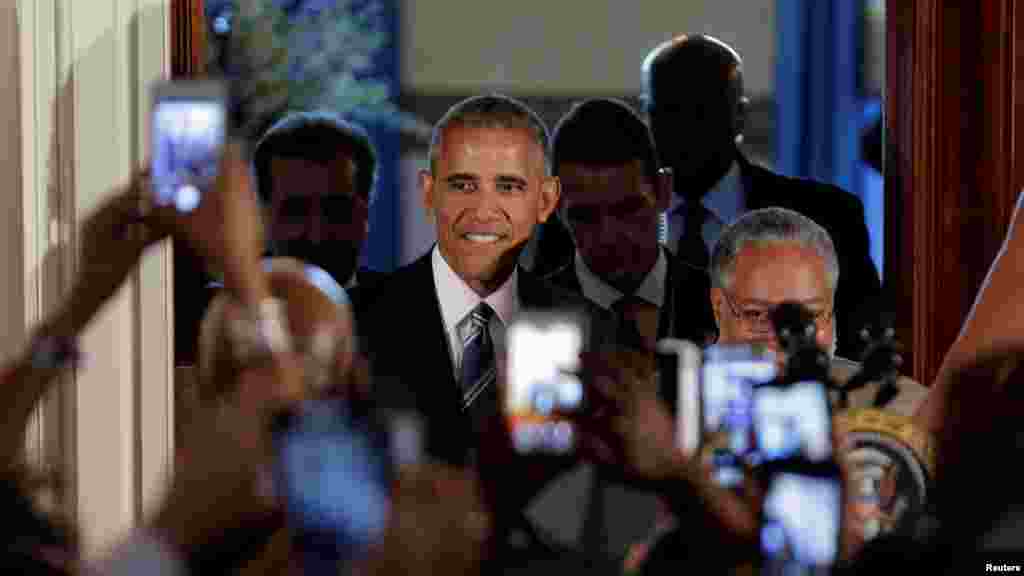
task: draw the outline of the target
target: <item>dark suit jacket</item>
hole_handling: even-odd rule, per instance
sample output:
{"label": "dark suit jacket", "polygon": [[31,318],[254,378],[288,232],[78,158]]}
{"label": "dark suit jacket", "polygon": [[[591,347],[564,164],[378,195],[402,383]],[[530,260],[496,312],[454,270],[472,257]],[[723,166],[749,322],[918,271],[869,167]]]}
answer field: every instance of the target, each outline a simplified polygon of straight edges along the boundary
{"label": "dark suit jacket", "polygon": [[[863,325],[879,323],[883,303],[879,275],[870,257],[869,239],[862,202],[854,195],[835,186],[810,180],[785,177],[754,164],[738,153],[737,158],[746,197],[747,210],[752,210],[774,206],[790,209],[805,215],[826,229],[833,240],[839,259],[840,279],[836,297],[838,344],[838,353],[849,358],[860,359],[864,348],[858,336]],[[557,218],[550,218],[539,230],[538,247],[534,262],[534,272],[545,276],[553,274],[572,263],[574,248],[569,232]],[[689,314],[700,318],[710,318],[710,300],[697,302],[705,310]]]}
{"label": "dark suit jacket", "polygon": [[[676,338],[688,340],[703,346],[709,337],[713,338],[717,331],[711,308],[702,304],[710,301],[710,281],[706,271],[691,266],[674,257],[668,249],[663,247],[668,258],[668,266],[665,281],[665,299],[659,313],[657,339]],[[624,554],[629,545],[645,539],[655,522],[657,501],[653,493],[637,490],[617,482],[607,480],[602,483],[604,491],[603,512],[605,524],[599,537],[600,547],[614,554]],[[577,274],[574,255],[569,263],[546,278],[555,284],[582,294],[582,286]],[[670,386],[661,390],[662,398],[668,406],[674,406],[676,390]]]}
{"label": "dark suit jacket", "polygon": [[[469,420],[462,412],[458,385],[451,359],[448,340],[435,288],[430,251],[417,260],[368,286],[359,285],[350,292],[361,350],[369,360],[376,396],[385,405],[414,409],[424,416],[427,429],[426,450],[434,457],[452,464],[463,464],[473,439]],[[582,297],[554,286],[520,268],[518,278],[521,307],[525,309],[573,308],[583,311],[589,321],[589,349],[595,350],[611,339],[610,319],[606,313]]]}
{"label": "dark suit jacket", "polygon": [[[434,283],[431,251],[410,264],[379,280],[372,287],[358,286],[350,292],[361,350],[369,359],[375,396],[385,406],[413,409],[422,415],[426,424],[426,451],[431,457],[453,465],[464,465],[474,444],[471,421],[461,410],[460,394],[449,350],[449,344]],[[598,350],[614,345],[614,328],[611,316],[579,295],[555,286],[520,268],[518,278],[518,293],[522,309],[574,309],[583,311],[589,322],[588,350]],[[532,522],[547,556],[558,556],[566,541],[557,534],[584,512],[576,504],[587,499],[591,490],[589,475],[563,474],[552,482],[535,500],[540,500],[541,517]],[[535,567],[534,557],[528,564]]]}
{"label": "dark suit jacket", "polygon": [[772,172],[749,161],[740,154],[738,158],[748,209],[752,210],[775,206],[790,209],[803,214],[823,227],[831,237],[838,255],[840,275],[835,304],[837,316],[838,354],[859,360],[863,352],[863,345],[857,335],[865,325],[879,322],[883,302],[879,275],[870,256],[869,240],[862,201],[852,194],[832,185],[804,179],[789,178]]}
{"label": "dark suit jacket", "polygon": [[[665,282],[665,301],[659,313],[658,332],[658,340],[669,337],[688,340],[702,346],[717,333],[715,320],[710,307],[700,303],[710,302],[710,280],[706,271],[691,266],[675,258],[667,248],[663,247],[668,260],[668,266]],[[576,273],[574,257],[569,263],[545,278],[552,283],[582,295],[582,286]]]}

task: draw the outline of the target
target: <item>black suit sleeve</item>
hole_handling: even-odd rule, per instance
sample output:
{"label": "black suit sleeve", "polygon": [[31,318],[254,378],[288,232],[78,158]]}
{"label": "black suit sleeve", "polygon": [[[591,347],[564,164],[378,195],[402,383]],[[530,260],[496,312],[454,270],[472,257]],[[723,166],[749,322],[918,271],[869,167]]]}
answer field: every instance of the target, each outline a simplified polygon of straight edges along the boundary
{"label": "black suit sleeve", "polygon": [[859,336],[861,329],[879,322],[882,309],[882,291],[879,275],[870,255],[870,244],[863,205],[860,199],[854,195],[835,189],[845,201],[841,210],[835,214],[839,220],[834,228],[838,232],[833,239],[840,263],[840,276],[836,299],[838,342],[838,354],[848,357],[860,358],[865,347]]}

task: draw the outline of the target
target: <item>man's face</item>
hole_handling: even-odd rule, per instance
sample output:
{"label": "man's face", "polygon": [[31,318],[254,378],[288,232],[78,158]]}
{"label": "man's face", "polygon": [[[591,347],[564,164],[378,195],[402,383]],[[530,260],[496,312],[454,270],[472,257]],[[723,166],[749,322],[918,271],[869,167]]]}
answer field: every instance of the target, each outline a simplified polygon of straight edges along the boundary
{"label": "man's face", "polygon": [[740,250],[735,260],[731,289],[712,288],[711,293],[712,304],[720,334],[719,342],[725,344],[763,344],[777,354],[781,349],[769,322],[753,322],[751,318],[760,316],[784,302],[798,302],[822,319],[817,324],[816,339],[819,346],[830,353],[834,350],[835,333],[833,307],[833,295],[828,283],[825,261],[815,250],[792,242],[759,244],[749,243]]}
{"label": "man's face", "polygon": [[520,252],[536,225],[549,217],[558,201],[559,189],[558,179],[545,176],[545,152],[527,128],[480,128],[452,124],[443,132],[433,173],[424,171],[420,176],[425,206],[435,220],[439,249],[452,269],[478,294],[488,294],[499,287],[513,269]]}
{"label": "man's face", "polygon": [[355,164],[345,153],[339,153],[334,159],[325,163],[290,157],[272,157],[270,167],[272,190],[270,213],[270,237],[278,255],[295,257],[323,268],[339,283],[345,283],[357,268],[361,248],[366,238],[369,209],[367,199],[355,191]]}
{"label": "man's face", "polygon": [[703,186],[708,178],[703,172],[720,164],[719,159],[734,154],[736,138],[737,102],[727,83],[719,81],[707,81],[698,84],[698,78],[691,78],[692,82],[679,82],[677,78],[668,83],[663,80],[655,86],[648,77],[645,81],[644,101],[655,143],[663,162],[672,167],[678,184],[684,184],[694,179]]}
{"label": "man's face", "polygon": [[606,166],[569,162],[560,165],[558,173],[562,186],[566,220],[573,232],[577,246],[587,266],[602,278],[613,284],[623,277],[640,278],[649,271],[657,256],[658,247],[657,228],[659,213],[667,207],[669,191],[658,182],[652,182],[640,159],[623,164]]}

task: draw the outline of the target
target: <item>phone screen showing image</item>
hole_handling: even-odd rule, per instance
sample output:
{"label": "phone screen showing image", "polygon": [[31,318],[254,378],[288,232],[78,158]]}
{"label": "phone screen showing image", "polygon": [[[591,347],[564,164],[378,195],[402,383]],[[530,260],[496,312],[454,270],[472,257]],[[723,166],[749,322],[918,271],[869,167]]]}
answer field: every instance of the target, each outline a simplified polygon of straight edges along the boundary
{"label": "phone screen showing image", "polygon": [[760,544],[764,566],[763,574],[828,574],[838,558],[842,513],[842,491],[840,475],[816,475],[782,471],[775,474],[770,478],[764,500],[760,539]]}
{"label": "phone screen showing image", "polygon": [[827,461],[832,455],[831,417],[826,387],[821,382],[802,381],[782,386],[764,386],[755,390],[753,415],[759,456],[765,460],[800,458],[815,462]]}
{"label": "phone screen showing image", "polygon": [[509,325],[506,334],[508,376],[505,397],[505,414],[515,449],[521,453],[535,453],[565,454],[573,451],[576,443],[576,431],[570,415],[581,408],[583,397],[583,386],[579,374],[584,331],[579,320],[569,315],[548,316],[537,314],[521,315]]}
{"label": "phone screen showing image", "polygon": [[[774,379],[777,371],[774,362],[757,354],[749,348],[739,347],[714,347],[706,351],[701,374],[701,441],[704,450],[712,455],[715,476],[720,478],[726,486],[735,487],[731,480],[741,477],[742,465],[744,461],[750,464],[757,464],[756,441],[753,416],[755,388]],[[719,467],[728,468],[720,471]]]}
{"label": "phone screen showing image", "polygon": [[379,540],[385,530],[389,512],[391,483],[394,476],[395,460],[390,447],[395,432],[372,424],[369,418],[354,418],[344,402],[339,399],[307,402],[283,424],[278,425],[275,437],[277,448],[280,490],[283,496],[289,521],[295,529],[297,542],[306,557],[323,559],[326,563],[357,557]]}
{"label": "phone screen showing image", "polygon": [[225,140],[226,126],[226,114],[224,101],[216,99],[205,99],[197,96],[189,97],[168,97],[158,98],[154,104],[152,123],[152,158],[151,175],[155,203],[162,206],[174,206],[179,212],[190,212],[198,206],[204,192],[214,185]]}

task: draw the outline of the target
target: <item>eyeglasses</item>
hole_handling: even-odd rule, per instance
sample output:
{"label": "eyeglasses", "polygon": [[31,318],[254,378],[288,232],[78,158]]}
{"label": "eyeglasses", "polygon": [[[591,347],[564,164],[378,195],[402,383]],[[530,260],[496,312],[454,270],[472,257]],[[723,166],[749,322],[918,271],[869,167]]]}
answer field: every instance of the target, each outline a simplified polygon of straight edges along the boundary
{"label": "eyeglasses", "polygon": [[[759,307],[738,307],[727,292],[723,290],[722,294],[732,314],[744,324],[750,331],[758,333],[769,333],[773,331],[772,315],[777,306]],[[825,309],[816,311],[808,308],[812,315],[817,330],[821,331],[827,328],[833,317],[834,308],[830,307]]]}

